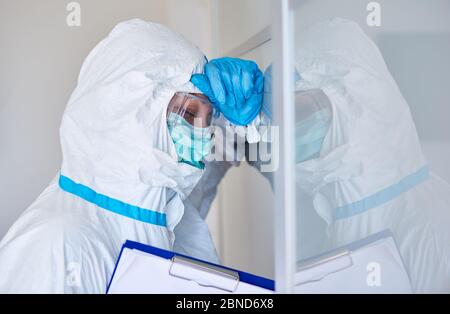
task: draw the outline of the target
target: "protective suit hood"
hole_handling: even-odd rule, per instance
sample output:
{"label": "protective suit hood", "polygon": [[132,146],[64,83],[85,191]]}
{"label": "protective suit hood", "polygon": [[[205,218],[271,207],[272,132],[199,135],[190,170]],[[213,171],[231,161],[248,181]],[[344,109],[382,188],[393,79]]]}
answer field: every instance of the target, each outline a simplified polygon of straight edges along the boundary
{"label": "protective suit hood", "polygon": [[[132,216],[134,207],[168,216],[158,220],[162,225],[166,224],[172,230],[181,217],[183,208],[181,203],[190,193],[202,175],[202,171],[178,162],[178,158],[167,128],[166,113],[167,107],[175,92],[200,92],[189,82],[192,74],[202,72],[206,59],[199,49],[179,35],[161,25],[135,19],[121,23],[92,51],[83,64],[79,77],[77,87],[70,99],[63,117],[60,133],[63,156],[60,185],[63,189],[82,197],[86,194],[89,202],[93,193],[106,200],[125,204]],[[177,206],[168,206],[175,201]]]}
{"label": "protective suit hood", "polygon": [[305,90],[320,89],[327,95],[332,107],[332,121],[319,157],[297,165],[297,184],[313,197],[314,206],[319,215],[329,223],[364,212],[391,200],[424,180],[428,174],[417,133],[408,105],[391,75],[378,48],[356,23],[336,18],[313,26],[299,33],[299,47],[296,57],[296,68],[301,77],[296,86],[296,90]]}
{"label": "protective suit hood", "polygon": [[[174,233],[185,211],[183,199],[187,197],[202,175],[202,171],[180,163],[166,125],[166,109],[175,91],[198,92],[189,82],[192,74],[201,71],[206,60],[198,49],[180,36],[161,25],[132,20],[120,24],[90,53],[82,67],[77,86],[67,105],[60,131],[63,155],[63,162],[60,174],[23,213],[0,243],[0,293],[105,293],[123,242],[129,240],[169,250],[174,249],[175,237],[179,235],[189,245],[189,233]],[[207,233],[207,229],[188,207],[188,222]],[[212,251],[212,241],[202,240]]]}

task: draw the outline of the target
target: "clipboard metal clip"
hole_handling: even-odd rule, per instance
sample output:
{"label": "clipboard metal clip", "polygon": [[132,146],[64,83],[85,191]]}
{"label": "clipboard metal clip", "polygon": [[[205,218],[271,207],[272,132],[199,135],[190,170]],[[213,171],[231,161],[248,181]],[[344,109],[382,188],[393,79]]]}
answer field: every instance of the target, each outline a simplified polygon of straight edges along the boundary
{"label": "clipboard metal clip", "polygon": [[208,287],[212,287],[232,293],[235,292],[239,284],[239,273],[228,269],[195,260],[180,256],[173,256],[169,271],[169,275],[178,278],[195,282],[196,283],[201,286]]}
{"label": "clipboard metal clip", "polygon": [[352,256],[351,257],[352,252],[349,250],[342,250],[330,255],[321,257],[305,262],[299,264],[297,270],[295,277],[295,281],[296,285],[301,285],[322,280],[328,276],[341,271],[351,268],[354,264]]}

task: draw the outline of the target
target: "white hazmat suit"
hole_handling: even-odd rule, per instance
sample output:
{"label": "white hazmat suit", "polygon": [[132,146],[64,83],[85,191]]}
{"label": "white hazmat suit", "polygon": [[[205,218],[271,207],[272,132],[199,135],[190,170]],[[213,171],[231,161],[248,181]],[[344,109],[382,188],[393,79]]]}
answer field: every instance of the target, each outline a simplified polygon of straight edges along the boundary
{"label": "white hazmat suit", "polygon": [[193,206],[188,206],[178,232],[174,232],[184,213],[184,203],[204,172],[179,161],[167,128],[166,113],[168,105],[175,92],[199,92],[189,81],[193,73],[201,73],[206,59],[197,48],[179,35],[160,25],[136,20],[120,23],[89,55],[83,64],[76,89],[70,99],[63,117],[60,132],[63,156],[62,171],[11,228],[0,244],[0,293],[104,293],[122,245],[127,239],[169,250],[173,249],[175,234],[184,253],[198,253],[200,258],[218,261],[207,227]]}

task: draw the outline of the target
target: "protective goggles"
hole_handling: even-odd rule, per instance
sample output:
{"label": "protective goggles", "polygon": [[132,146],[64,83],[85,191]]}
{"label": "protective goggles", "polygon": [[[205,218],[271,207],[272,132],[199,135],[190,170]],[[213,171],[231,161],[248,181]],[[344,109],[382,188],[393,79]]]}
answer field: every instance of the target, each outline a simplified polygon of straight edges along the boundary
{"label": "protective goggles", "polygon": [[213,106],[206,96],[199,94],[192,94],[181,92],[177,92],[173,97],[169,104],[167,111],[167,118],[173,113],[181,117],[188,123],[192,126],[196,128],[208,129],[212,125],[213,110]]}

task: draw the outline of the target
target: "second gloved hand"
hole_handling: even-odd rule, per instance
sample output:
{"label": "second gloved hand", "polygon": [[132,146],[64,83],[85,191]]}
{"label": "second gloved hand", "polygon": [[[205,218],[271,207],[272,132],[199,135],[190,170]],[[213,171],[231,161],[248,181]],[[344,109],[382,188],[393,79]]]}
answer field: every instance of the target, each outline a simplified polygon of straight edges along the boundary
{"label": "second gloved hand", "polygon": [[196,74],[191,78],[192,83],[206,95],[217,109],[233,124],[241,126],[245,126],[252,122],[261,110],[263,96],[264,82],[263,74],[255,62],[233,58],[221,58],[209,62],[205,67],[204,74]]}

